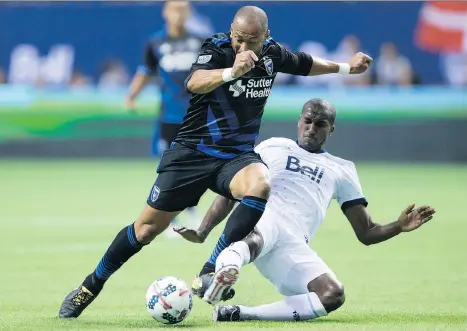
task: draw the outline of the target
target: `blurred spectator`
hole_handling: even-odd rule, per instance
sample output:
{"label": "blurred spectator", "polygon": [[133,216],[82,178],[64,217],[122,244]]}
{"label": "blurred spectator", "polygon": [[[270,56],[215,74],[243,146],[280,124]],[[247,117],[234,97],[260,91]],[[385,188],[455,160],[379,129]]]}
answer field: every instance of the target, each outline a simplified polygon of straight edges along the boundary
{"label": "blurred spectator", "polygon": [[375,60],[375,75],[377,84],[388,85],[408,85],[412,84],[412,79],[413,75],[410,61],[405,57],[399,54],[396,46],[390,42],[386,42],[381,45],[379,57]]}
{"label": "blurred spectator", "polygon": [[7,80],[6,79],[6,75],[4,69],[0,67],[0,84],[6,84]]}
{"label": "blurred spectator", "polygon": [[66,86],[69,82],[73,69],[75,52],[73,46],[64,44],[58,44],[51,47],[47,55],[40,58],[40,69],[39,74],[41,79],[45,85],[62,86]]}
{"label": "blurred spectator", "polygon": [[120,60],[113,59],[104,61],[102,70],[102,74],[100,75],[98,85],[103,88],[126,87],[129,81],[129,75],[128,71],[124,65]]}
{"label": "blurred spectator", "polygon": [[441,59],[441,65],[445,80],[451,85],[456,86],[467,86],[467,53],[448,53],[446,54],[442,54]]}
{"label": "blurred spectator", "polygon": [[[323,44],[315,41],[306,41],[300,45],[298,51],[304,52],[320,58],[329,58],[327,49]],[[333,75],[323,75],[319,76],[316,76],[310,79],[309,77],[303,76],[296,76],[296,83],[300,85],[313,86],[325,86],[329,82]]]}
{"label": "blurred spectator", "polygon": [[[349,61],[357,52],[362,51],[360,41],[357,36],[353,35],[349,35],[344,37],[338,46],[335,52],[329,57],[334,61],[340,63],[345,63]],[[371,85],[371,76],[369,71],[365,73],[360,75],[333,75],[331,81],[330,80],[331,85]]]}
{"label": "blurred spectator", "polygon": [[69,45],[56,44],[51,47],[48,54],[41,56],[36,46],[25,44],[20,44],[13,49],[10,60],[9,82],[13,84],[18,84],[37,85],[41,86],[46,85],[66,85],[69,81],[71,75],[74,59],[74,48]]}
{"label": "blurred spectator", "polygon": [[92,86],[92,79],[88,76],[87,76],[79,70],[75,70],[72,74],[69,84],[70,88],[76,88],[87,87]]}
{"label": "blurred spectator", "polygon": [[9,75],[8,79],[9,83],[14,84],[36,85],[39,79],[39,70],[40,66],[39,53],[36,47],[32,45],[24,44],[18,44],[13,50],[10,57],[10,62]]}

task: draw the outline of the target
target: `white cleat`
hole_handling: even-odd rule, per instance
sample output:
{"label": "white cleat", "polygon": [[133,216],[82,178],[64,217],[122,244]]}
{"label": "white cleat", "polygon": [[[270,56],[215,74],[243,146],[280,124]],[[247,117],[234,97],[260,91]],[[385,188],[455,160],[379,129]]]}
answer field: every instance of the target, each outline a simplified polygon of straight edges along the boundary
{"label": "white cleat", "polygon": [[204,301],[212,305],[215,305],[221,301],[224,291],[234,285],[238,279],[239,275],[239,268],[234,265],[227,265],[218,270],[213,277],[212,283],[206,291],[203,298]]}

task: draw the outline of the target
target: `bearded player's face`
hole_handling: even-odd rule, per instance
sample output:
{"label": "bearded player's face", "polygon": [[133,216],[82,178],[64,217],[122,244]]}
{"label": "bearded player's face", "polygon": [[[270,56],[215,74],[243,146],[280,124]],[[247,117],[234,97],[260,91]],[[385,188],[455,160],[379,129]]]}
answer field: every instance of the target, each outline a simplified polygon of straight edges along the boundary
{"label": "bearded player's face", "polygon": [[237,54],[238,53],[249,50],[253,51],[256,55],[260,55],[262,48],[263,44],[269,36],[269,31],[257,23],[255,22],[247,22],[241,19],[238,19],[232,23],[231,28],[231,36],[232,46]]}

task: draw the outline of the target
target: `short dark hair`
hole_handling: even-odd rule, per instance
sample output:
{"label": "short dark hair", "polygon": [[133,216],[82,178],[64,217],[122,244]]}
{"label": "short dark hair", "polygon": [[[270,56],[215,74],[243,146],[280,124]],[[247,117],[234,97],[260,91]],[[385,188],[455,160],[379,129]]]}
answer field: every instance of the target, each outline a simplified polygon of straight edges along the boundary
{"label": "short dark hair", "polygon": [[336,111],[334,106],[326,100],[318,98],[315,98],[308,101],[303,105],[302,110],[302,116],[306,111],[310,110],[321,113],[326,113],[331,124],[334,124],[336,117]]}

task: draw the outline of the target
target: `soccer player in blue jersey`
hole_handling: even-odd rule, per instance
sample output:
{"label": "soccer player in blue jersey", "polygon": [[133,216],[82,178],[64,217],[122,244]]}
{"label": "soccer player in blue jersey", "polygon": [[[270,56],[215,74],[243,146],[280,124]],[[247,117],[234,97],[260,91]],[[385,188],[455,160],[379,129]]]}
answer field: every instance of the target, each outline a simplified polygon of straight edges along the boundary
{"label": "soccer player in blue jersey", "polygon": [[153,143],[153,151],[161,155],[175,137],[185,114],[189,104],[190,94],[185,88],[184,82],[190,70],[191,66],[196,60],[199,51],[204,39],[187,31],[185,26],[190,14],[190,6],[188,1],[168,1],[164,4],[163,15],[166,25],[163,29],[152,35],[144,50],[143,61],[132,81],[126,100],[127,109],[134,110],[134,102],[151,77],[158,74],[161,81],[160,91],[161,95],[160,113],[156,123],[156,128]]}
{"label": "soccer player in blue jersey", "polygon": [[[228,245],[244,238],[252,231],[263,213],[270,191],[268,169],[254,149],[265,105],[277,72],[306,76],[336,73],[349,74],[358,74],[367,70],[373,59],[362,53],[357,53],[348,63],[340,64],[314,57],[305,53],[289,51],[271,38],[266,13],[258,7],[244,6],[236,13],[229,32],[217,34],[205,41],[186,81],[186,87],[191,93],[190,105],[175,139],[162,157],[158,170],[158,176],[149,194],[145,208],[135,222],[123,228],[115,238],[93,272],[86,277],[82,284],[68,294],[62,304],[59,314],[62,318],[78,317],[102,290],[106,281],[130,258],[168,227],[173,218],[186,208],[197,205],[201,196],[209,189],[229,199],[238,201],[239,205],[231,214],[214,253],[213,258]],[[214,264],[209,262],[204,267],[200,274],[214,271]]]}
{"label": "soccer player in blue jersey", "polygon": [[[203,39],[187,31],[185,25],[190,15],[190,5],[188,1],[167,1],[163,8],[163,15],[166,26],[151,37],[144,50],[143,63],[139,68],[131,84],[129,93],[126,99],[126,105],[128,109],[133,110],[135,100],[152,76],[158,74],[161,80],[160,91],[160,97],[161,101],[159,117],[155,121],[156,126],[154,132],[152,145],[154,153],[160,156],[175,138],[184,116],[189,105],[190,93],[186,90],[184,82],[190,70],[192,64],[196,61]],[[199,217],[195,206],[187,209],[189,216],[189,223],[192,224],[198,221]],[[165,232],[169,235],[175,232]]]}

